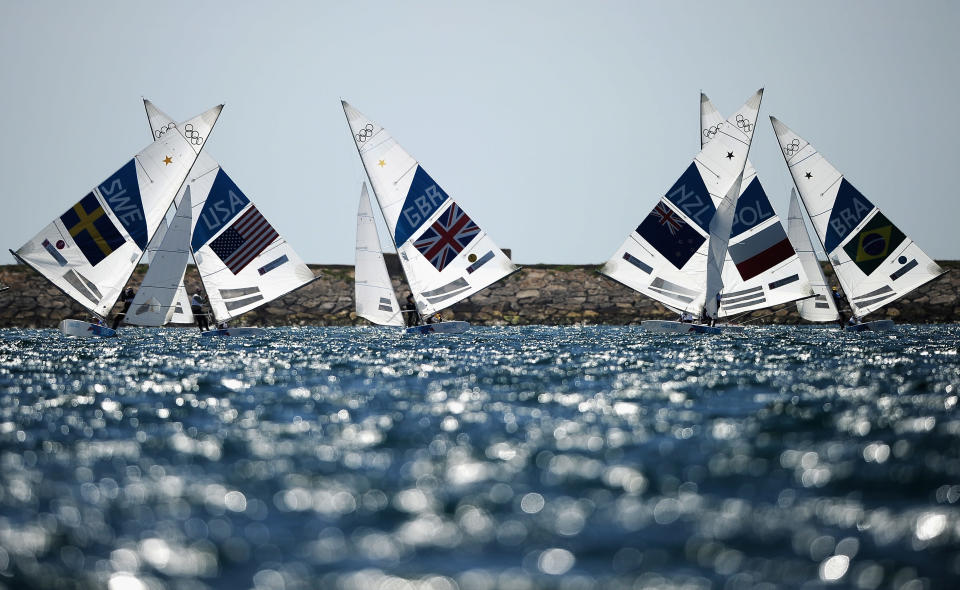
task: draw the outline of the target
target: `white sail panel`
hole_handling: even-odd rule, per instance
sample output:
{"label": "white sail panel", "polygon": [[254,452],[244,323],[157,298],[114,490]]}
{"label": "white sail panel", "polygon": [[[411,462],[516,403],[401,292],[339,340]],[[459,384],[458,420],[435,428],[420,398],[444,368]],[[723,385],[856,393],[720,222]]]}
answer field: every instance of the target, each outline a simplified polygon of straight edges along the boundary
{"label": "white sail panel", "polygon": [[383,127],[373,122],[344,101],[344,111],[356,146],[391,235],[420,313],[426,316],[448,307],[518,270],[497,245],[392,137]]}
{"label": "white sail panel", "polygon": [[831,322],[839,319],[839,314],[830,288],[816,255],[802,216],[801,207],[794,188],[792,188],[788,218],[788,232],[789,238],[801,262],[814,294],[813,298],[804,299],[797,302],[798,311],[803,319],[816,322]]}
{"label": "white sail panel", "polygon": [[754,95],[723,124],[714,138],[703,147],[690,165],[651,212],[627,238],[613,256],[605,264],[602,273],[677,310],[699,313],[705,304],[707,252],[710,225],[717,208],[744,170],[762,97],[762,89]]}
{"label": "white sail panel", "polygon": [[[315,280],[314,274],[212,157],[203,152],[187,178],[192,200],[192,226],[190,246],[207,295],[208,303],[217,322],[226,321],[272,301]],[[151,130],[186,129],[186,123],[173,124],[171,118],[146,99],[145,105]]]}
{"label": "white sail panel", "polygon": [[[726,259],[722,269],[723,287],[719,317],[726,317],[794,301],[809,296],[811,291],[802,266],[764,189],[750,160],[745,166],[741,189],[733,221]],[[705,145],[716,136],[725,123],[719,112],[705,94],[701,93],[700,108],[700,145]]]}
{"label": "white sail panel", "polygon": [[172,322],[177,305],[181,304],[179,321],[185,323],[184,315],[194,318],[188,307],[182,308],[183,298],[179,297],[182,289],[184,299],[186,294],[183,285],[184,273],[191,254],[189,248],[192,219],[190,192],[188,188],[162,241],[155,250],[148,270],[125,317],[126,323],[143,326],[161,326]]}
{"label": "white sail panel", "polygon": [[355,262],[355,296],[357,315],[367,319],[376,324],[403,327],[405,323],[386,267],[366,185],[364,182],[358,209]]}
{"label": "white sail panel", "polygon": [[807,213],[842,286],[855,315],[862,317],[941,275],[945,272],[908,237],[887,218],[808,142],[772,116],[772,124],[787,165]]}
{"label": "white sail panel", "polygon": [[[104,317],[114,304],[194,163],[197,153],[189,140],[178,132],[164,134],[42,230],[15,253],[18,258],[38,271],[59,288],[93,313]],[[191,126],[205,137],[209,135],[222,109],[220,105],[191,120]]]}
{"label": "white sail panel", "polygon": [[724,287],[722,276],[722,268],[727,255],[727,248],[735,211],[740,192],[740,187],[742,180],[742,173],[730,188],[718,206],[716,212],[711,220],[709,228],[708,252],[705,285],[705,312],[709,317],[716,318],[719,307],[717,297]]}

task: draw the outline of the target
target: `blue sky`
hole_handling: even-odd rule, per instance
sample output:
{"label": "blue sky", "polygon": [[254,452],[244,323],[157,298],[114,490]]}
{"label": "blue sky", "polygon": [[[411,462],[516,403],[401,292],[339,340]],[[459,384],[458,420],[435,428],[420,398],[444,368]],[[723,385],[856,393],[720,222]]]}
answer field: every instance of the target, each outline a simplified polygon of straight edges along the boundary
{"label": "blue sky", "polygon": [[14,261],[5,248],[17,248],[150,142],[141,95],[182,121],[222,101],[227,104],[206,148],[308,262],[352,264],[356,210],[363,173],[340,107],[341,97],[387,128],[485,230],[520,263],[599,263],[610,256],[698,152],[698,98],[703,89],[723,113],[731,113],[760,86],[766,91],[751,156],[776,210],[785,218],[791,182],[766,115],[774,115],[811,142],[856,186],[934,258],[960,259],[956,227],[960,208],[954,176],[958,133],[955,119],[960,49],[960,3],[945,1],[899,2],[624,2],[506,1],[341,2],[133,1],[87,2],[4,0],[0,5],[0,108],[4,114],[0,159],[2,264]]}

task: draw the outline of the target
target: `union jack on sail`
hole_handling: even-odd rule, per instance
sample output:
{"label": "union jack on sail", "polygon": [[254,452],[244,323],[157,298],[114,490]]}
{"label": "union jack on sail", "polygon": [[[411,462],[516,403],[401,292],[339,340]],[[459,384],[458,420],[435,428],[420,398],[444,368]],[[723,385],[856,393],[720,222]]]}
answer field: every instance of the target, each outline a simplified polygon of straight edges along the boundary
{"label": "union jack on sail", "polygon": [[480,229],[457,204],[453,203],[440,216],[412,245],[440,272],[462,252],[479,233]]}
{"label": "union jack on sail", "polygon": [[668,206],[661,202],[654,209],[652,213],[657,219],[660,224],[666,226],[671,235],[677,235],[677,232],[685,225],[682,219],[671,209]]}

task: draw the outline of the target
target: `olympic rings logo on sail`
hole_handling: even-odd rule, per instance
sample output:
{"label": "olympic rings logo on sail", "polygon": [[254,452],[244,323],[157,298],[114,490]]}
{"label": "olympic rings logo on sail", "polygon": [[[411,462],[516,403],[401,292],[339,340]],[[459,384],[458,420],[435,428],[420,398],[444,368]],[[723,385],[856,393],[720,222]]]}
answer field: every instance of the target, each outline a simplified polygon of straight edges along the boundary
{"label": "olympic rings logo on sail", "polygon": [[199,132],[195,130],[191,124],[186,124],[184,131],[185,136],[189,141],[195,145],[199,145],[203,143],[203,137],[200,136]]}
{"label": "olympic rings logo on sail", "polygon": [[704,137],[711,139],[719,133],[722,126],[722,123],[714,126],[712,126],[702,130]]}
{"label": "olympic rings logo on sail", "polygon": [[798,152],[801,148],[799,139],[795,138],[788,145],[783,148],[784,152],[787,157],[791,157]]}
{"label": "olympic rings logo on sail", "polygon": [[177,127],[175,122],[171,122],[164,126],[159,129],[154,130],[155,139],[158,139],[164,134],[168,131]]}
{"label": "olympic rings logo on sail", "polygon": [[364,143],[365,141],[373,136],[374,128],[374,124],[369,123],[355,135],[356,139],[359,143]]}
{"label": "olympic rings logo on sail", "polygon": [[752,122],[741,115],[737,114],[736,119],[737,127],[746,133],[752,132],[753,127]]}

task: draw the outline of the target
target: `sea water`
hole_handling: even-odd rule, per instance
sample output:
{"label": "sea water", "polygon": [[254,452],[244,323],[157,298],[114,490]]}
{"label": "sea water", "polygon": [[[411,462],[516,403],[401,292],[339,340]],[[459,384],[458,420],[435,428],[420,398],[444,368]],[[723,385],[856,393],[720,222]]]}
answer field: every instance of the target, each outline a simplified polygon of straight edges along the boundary
{"label": "sea water", "polygon": [[194,330],[123,329],[119,339],[69,339],[52,330],[2,330],[0,339],[0,587],[145,589],[172,588],[517,590],[618,588],[769,589],[789,587],[912,590],[956,587],[960,578],[960,326],[898,326],[893,332],[850,334],[823,327],[765,327],[715,337],[647,334],[637,327],[475,327],[463,335],[404,336],[396,330],[375,328],[277,328],[255,339],[201,339]]}

